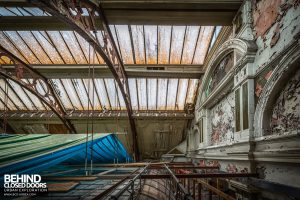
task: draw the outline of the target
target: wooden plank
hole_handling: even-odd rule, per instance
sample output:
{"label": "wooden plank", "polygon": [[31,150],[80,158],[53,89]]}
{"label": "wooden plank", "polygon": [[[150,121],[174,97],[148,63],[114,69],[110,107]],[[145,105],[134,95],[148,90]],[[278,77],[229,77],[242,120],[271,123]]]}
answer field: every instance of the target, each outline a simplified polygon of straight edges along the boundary
{"label": "wooden plank", "polygon": [[236,199],[218,189],[203,181],[199,180],[197,182],[201,184],[199,185],[202,185],[208,189],[209,191],[209,198],[212,199],[212,192],[213,192],[222,198],[226,200],[232,200]]}
{"label": "wooden plank", "polygon": [[47,185],[49,193],[50,192],[66,192],[72,189],[80,183],[76,182],[63,182],[61,183],[48,183]]}

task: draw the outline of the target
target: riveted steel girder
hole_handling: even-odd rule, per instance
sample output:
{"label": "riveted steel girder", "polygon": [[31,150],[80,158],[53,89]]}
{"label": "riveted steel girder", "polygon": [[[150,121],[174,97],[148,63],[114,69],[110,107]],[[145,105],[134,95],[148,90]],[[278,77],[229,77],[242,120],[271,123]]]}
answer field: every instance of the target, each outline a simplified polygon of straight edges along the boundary
{"label": "riveted steel girder", "polygon": [[[14,70],[10,71],[0,65],[0,74],[4,77],[11,80],[29,91],[36,96],[52,110],[61,120],[71,133],[76,133],[75,129],[71,122],[66,118],[66,113],[50,82],[47,78],[31,67],[13,54],[6,49],[0,45],[0,59],[7,60],[14,68]],[[38,85],[41,85],[44,89],[43,91],[38,89]],[[27,79],[24,79],[25,74],[29,81],[24,81]]]}
{"label": "riveted steel girder", "polygon": [[[139,153],[136,128],[134,120],[132,117],[132,109],[129,92],[128,81],[123,62],[119,54],[111,32],[102,8],[100,4],[98,4],[91,0],[27,0],[67,24],[75,31],[79,34],[94,48],[97,53],[99,53],[111,71],[119,87],[125,102],[128,114],[132,134],[134,155],[136,160],[139,160]],[[98,30],[95,24],[95,20],[100,20],[103,27],[103,30]],[[102,40],[98,38],[102,36]]]}

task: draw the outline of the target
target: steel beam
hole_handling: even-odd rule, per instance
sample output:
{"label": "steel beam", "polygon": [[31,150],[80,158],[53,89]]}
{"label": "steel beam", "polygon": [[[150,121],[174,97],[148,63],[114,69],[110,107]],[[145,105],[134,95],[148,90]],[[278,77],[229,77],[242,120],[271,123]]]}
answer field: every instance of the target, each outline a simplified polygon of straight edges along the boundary
{"label": "steel beam", "polygon": [[[254,173],[202,173],[198,173],[196,174],[175,174],[176,177],[180,179],[183,178],[227,178],[244,177],[258,177],[258,174]],[[148,174],[146,175],[142,175],[141,179],[167,179],[171,178],[171,175],[169,174],[162,174],[154,175]]]}
{"label": "steel beam", "polygon": [[[52,110],[56,114],[71,133],[76,133],[75,129],[71,122],[66,118],[66,112],[62,104],[56,94],[52,86],[50,81],[44,76],[24,62],[13,54],[0,45],[0,58],[2,59],[9,60],[13,64],[14,68],[13,72],[8,71],[0,65],[0,74],[4,77],[13,81],[17,84],[26,89],[36,96]],[[46,89],[44,93],[38,90],[38,82]],[[28,82],[24,80],[24,74],[28,74],[26,75],[32,80]]]}
{"label": "steel beam", "polygon": [[[225,25],[230,26],[234,17],[240,6],[242,1],[226,1],[210,1],[203,2],[199,1],[182,1],[178,0],[177,2],[173,0],[167,1],[141,1],[137,0],[133,1],[116,1],[109,0],[100,2],[106,14],[109,24],[122,24],[126,25],[130,24],[151,25],[196,25],[200,26],[209,25]],[[71,28],[62,23],[54,17],[50,16],[2,16],[0,22],[0,29],[7,30],[71,30]],[[15,1],[0,2],[0,6],[7,7],[29,7],[33,5],[23,3],[19,3]],[[95,22],[98,31],[102,29],[101,23]]]}
{"label": "steel beam", "polygon": [[[171,64],[165,65],[125,65],[125,70],[128,78],[181,78],[192,78],[198,79],[205,73],[202,69],[202,65],[176,65]],[[51,79],[64,78],[88,78],[88,65],[86,64],[33,64],[32,63],[31,67],[35,69],[42,74],[47,75],[47,78]],[[95,67],[95,78],[109,78],[113,77],[113,76],[110,70],[105,64],[98,65],[93,66]],[[8,70],[13,70],[13,66],[8,64],[1,65]],[[148,70],[148,68],[162,68],[165,70]]]}
{"label": "steel beam", "polygon": [[[219,166],[168,166],[169,169],[219,169]],[[165,167],[161,166],[157,166],[153,165],[155,166],[150,166],[149,169],[162,169]]]}
{"label": "steel beam", "polygon": [[[178,179],[184,179],[182,178],[191,179],[196,179],[201,178],[199,179],[206,178],[229,178],[250,177],[258,177],[258,173],[224,173],[221,172],[217,173],[205,173],[185,174],[174,174],[174,176]],[[173,177],[171,174],[142,174],[140,179],[169,179]],[[88,177],[69,177],[53,176],[49,176],[47,177],[42,177],[46,180],[71,180],[78,179],[83,180]],[[88,178],[114,179],[128,178],[128,175],[95,175]],[[131,179],[135,176],[130,176]]]}
{"label": "steel beam", "polygon": [[[132,117],[132,108],[130,98],[129,90],[128,81],[123,62],[117,50],[117,48],[112,36],[106,17],[100,4],[98,5],[92,1],[88,0],[76,1],[60,0],[62,1],[54,0],[28,0],[33,4],[46,11],[55,17],[67,24],[85,39],[101,56],[111,71],[115,79],[118,84],[126,105],[132,134],[134,155],[135,160],[139,161],[139,151],[137,139],[137,133],[134,121]],[[103,30],[100,32],[97,30],[96,23],[99,20],[103,27]],[[98,37],[99,37],[98,33],[102,34],[103,40],[101,45]],[[87,11],[88,16],[83,16],[83,8]],[[95,19],[98,17],[99,19]]]}

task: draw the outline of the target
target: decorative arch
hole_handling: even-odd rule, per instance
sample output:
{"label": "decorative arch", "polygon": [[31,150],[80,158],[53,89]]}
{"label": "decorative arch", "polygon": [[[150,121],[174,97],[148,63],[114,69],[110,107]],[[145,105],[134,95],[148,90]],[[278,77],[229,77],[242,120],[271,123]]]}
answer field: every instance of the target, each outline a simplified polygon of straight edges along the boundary
{"label": "decorative arch", "polygon": [[209,63],[208,63],[206,72],[203,78],[203,83],[200,89],[201,99],[202,100],[204,100],[203,96],[204,92],[207,87],[209,81],[212,74],[215,69],[224,58],[228,55],[233,52],[235,54],[234,56],[234,60],[232,68],[231,68],[227,74],[232,75],[235,70],[241,66],[243,66],[242,64],[246,61],[253,61],[257,50],[257,46],[254,41],[249,41],[241,39],[234,38],[228,40],[221,45],[212,58]]}
{"label": "decorative arch", "polygon": [[255,128],[254,133],[254,137],[259,137],[263,136],[270,135],[271,131],[271,127],[270,122],[272,116],[273,106],[282,90],[285,88],[289,80],[294,77],[295,73],[299,70],[300,60],[300,54],[299,45],[295,45],[297,46],[289,52],[285,56],[274,69],[271,76],[266,83],[260,96],[256,108],[254,118],[254,126]]}

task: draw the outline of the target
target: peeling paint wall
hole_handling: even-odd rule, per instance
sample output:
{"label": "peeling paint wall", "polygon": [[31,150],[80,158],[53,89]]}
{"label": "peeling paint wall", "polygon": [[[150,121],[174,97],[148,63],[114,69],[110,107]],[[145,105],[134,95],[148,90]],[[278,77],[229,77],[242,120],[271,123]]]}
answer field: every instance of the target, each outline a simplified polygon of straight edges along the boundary
{"label": "peeling paint wall", "polygon": [[256,38],[256,42],[258,46],[258,50],[255,62],[255,66],[259,71],[264,67],[273,59],[284,49],[288,46],[288,44],[292,41],[294,36],[299,33],[300,29],[300,8],[298,0],[277,0],[267,1],[259,0],[261,1],[253,0],[253,33]]}
{"label": "peeling paint wall", "polygon": [[298,70],[294,76],[289,81],[282,91],[280,93],[273,108],[272,112],[272,116],[270,120],[271,134],[282,134],[287,132],[289,133],[293,131],[300,130],[300,74],[300,70]]}
{"label": "peeling paint wall", "polygon": [[[220,166],[221,171],[235,173],[258,172],[265,184],[276,183],[300,188],[300,173],[299,168],[300,148],[299,144],[300,140],[299,134],[300,126],[300,52],[299,48],[300,28],[300,0],[246,0],[244,6],[240,9],[244,24],[240,28],[241,32],[235,33],[235,37],[239,39],[245,39],[244,35],[251,33],[253,37],[246,37],[257,45],[257,50],[250,59],[241,56],[241,63],[237,62],[233,67],[235,77],[245,69],[243,80],[235,81],[232,88],[219,81],[215,81],[211,88],[223,88],[215,97],[222,98],[216,105],[213,98],[202,99],[194,116],[200,116],[206,118],[205,131],[208,137],[200,148],[191,154],[197,164],[201,166],[214,165]],[[234,98],[235,94],[231,92],[223,97],[219,97],[224,88],[234,91],[241,87],[247,81],[249,87],[247,95],[240,93],[241,97],[248,96],[248,108],[249,129],[245,129],[235,132],[234,128],[235,120],[234,110],[235,104]],[[261,108],[258,115],[262,118],[263,127],[255,126],[257,111]],[[207,86],[199,97],[207,96],[211,90]],[[278,199],[282,199],[276,190],[272,197],[263,196],[272,199],[278,195]],[[209,86],[209,79],[202,83]],[[249,26],[245,22],[251,22]],[[209,73],[214,74],[214,70]],[[211,75],[207,72],[206,76]]]}
{"label": "peeling paint wall", "polygon": [[275,67],[275,64],[274,66],[266,67],[255,79],[255,102],[256,104],[258,100],[266,83],[269,79],[272,74]]}
{"label": "peeling paint wall", "polygon": [[300,32],[300,10],[299,1],[295,0],[276,0],[272,1],[253,1],[253,32],[258,46],[258,50],[254,66],[257,72],[263,71],[258,76],[255,81],[256,83],[255,87],[256,103],[263,89],[265,84],[271,75],[275,66],[271,65],[267,66],[271,60],[275,59],[289,44],[294,38],[294,36]]}
{"label": "peeling paint wall", "polygon": [[210,112],[212,128],[211,137],[211,144],[214,145],[220,144],[229,141],[233,140],[234,124],[234,104],[235,106],[234,97],[234,93],[230,93],[228,96],[224,97],[222,101],[213,107]]}

